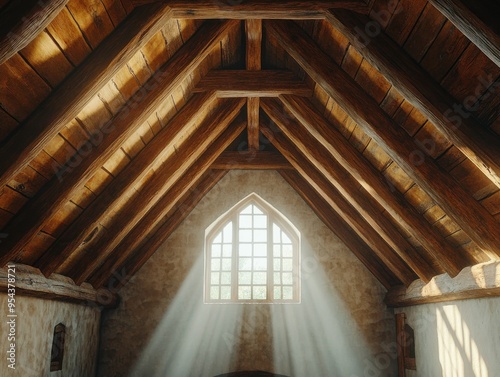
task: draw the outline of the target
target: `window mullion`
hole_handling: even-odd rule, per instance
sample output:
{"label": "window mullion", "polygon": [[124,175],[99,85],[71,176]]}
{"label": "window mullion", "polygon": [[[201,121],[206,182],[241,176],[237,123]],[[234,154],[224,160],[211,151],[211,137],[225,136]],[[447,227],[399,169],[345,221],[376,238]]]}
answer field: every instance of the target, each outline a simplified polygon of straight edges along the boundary
{"label": "window mullion", "polygon": [[267,274],[267,300],[271,302],[274,301],[273,296],[273,239],[272,219],[269,213],[267,216]]}
{"label": "window mullion", "polygon": [[231,280],[231,296],[233,302],[238,300],[238,271],[239,249],[239,218],[238,213],[233,221],[234,227],[233,225],[232,250],[232,257]]}

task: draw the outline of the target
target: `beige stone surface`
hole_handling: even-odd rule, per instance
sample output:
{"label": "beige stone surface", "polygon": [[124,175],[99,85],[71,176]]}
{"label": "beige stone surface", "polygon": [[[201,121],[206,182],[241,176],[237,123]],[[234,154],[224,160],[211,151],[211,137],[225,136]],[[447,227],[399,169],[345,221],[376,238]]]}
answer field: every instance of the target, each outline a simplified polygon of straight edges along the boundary
{"label": "beige stone surface", "polygon": [[[1,336],[0,341],[0,347],[2,354],[0,361],[0,376],[11,377],[95,377],[96,360],[99,338],[99,330],[101,314],[100,310],[94,307],[48,300],[25,296],[17,295],[15,303],[16,307],[15,345],[16,357],[15,370],[9,368],[6,356],[10,343],[7,336],[9,329],[7,324],[8,318],[7,297],[3,291],[0,295]],[[66,325],[66,335],[64,349],[63,367],[61,371],[50,372],[51,353],[54,327],[60,323]]]}
{"label": "beige stone surface", "polygon": [[[384,306],[383,299],[386,291],[338,238],[318,219],[307,205],[278,173],[267,171],[257,172],[231,171],[211,190],[180,226],[121,291],[122,300],[118,309],[104,313],[98,377],[135,376],[210,376],[235,370],[258,369],[300,377],[337,375],[350,377],[379,376],[390,377],[395,375],[394,332],[393,313]],[[280,305],[203,305],[203,261],[205,229],[222,214],[253,191],[287,217],[300,230],[302,237],[302,304]]]}

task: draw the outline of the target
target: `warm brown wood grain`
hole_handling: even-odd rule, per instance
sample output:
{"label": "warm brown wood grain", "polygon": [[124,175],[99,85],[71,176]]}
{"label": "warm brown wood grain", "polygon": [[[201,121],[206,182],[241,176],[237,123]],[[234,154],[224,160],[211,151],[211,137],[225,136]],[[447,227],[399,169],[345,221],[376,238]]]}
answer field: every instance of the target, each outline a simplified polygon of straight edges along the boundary
{"label": "warm brown wood grain", "polygon": [[314,189],[318,192],[334,211],[338,213],[345,221],[384,263],[405,285],[409,285],[416,277],[415,273],[406,264],[364,218],[355,210],[332,184],[327,180],[295,145],[289,140],[285,136],[282,132],[273,130],[267,126],[260,126],[263,133]]}
{"label": "warm brown wood grain", "polygon": [[[126,275],[131,276],[139,269],[169,236],[191,211],[201,199],[221,177],[220,173],[209,174],[193,189],[193,177],[200,177],[202,172],[243,130],[247,123],[241,115],[228,128],[210,147],[200,159],[193,166],[182,179],[167,192],[158,205],[158,210],[150,211],[114,251],[121,256],[117,259],[109,259],[99,270],[92,280],[94,285],[98,286],[112,276],[113,272],[124,268]],[[165,222],[161,225],[159,218],[166,218]],[[140,235],[140,239],[133,236]]]}
{"label": "warm brown wood grain", "polygon": [[429,0],[429,2],[439,10],[470,40],[487,56],[500,68],[500,36],[485,23],[475,14],[460,0]]}
{"label": "warm brown wood grain", "polygon": [[[19,264],[12,264],[15,268],[15,286],[16,294],[30,296],[52,300],[70,302],[108,308],[114,308],[118,305],[119,299],[117,294],[104,289],[95,290],[90,286],[77,286],[69,279],[60,275],[54,274],[48,278],[42,275],[38,269],[30,266]],[[8,267],[0,268],[0,288],[3,292],[7,292],[9,272]]]}
{"label": "warm brown wood grain", "polygon": [[[228,100],[216,108],[212,116],[202,124],[196,132],[176,148],[176,153],[170,156],[148,181],[135,198],[131,198],[112,223],[108,224],[106,234],[90,246],[87,253],[81,253],[80,262],[74,263],[67,273],[78,285],[84,282],[92,272],[145,215],[154,207],[167,191],[171,188],[184,172],[190,169],[196,160],[200,162],[202,155],[209,147],[223,132],[239,113],[244,104],[244,99],[239,100]],[[202,166],[199,172],[200,177],[207,169],[219,154],[212,154]],[[181,130],[177,133],[181,135],[185,132]],[[154,144],[158,136],[150,143]],[[93,224],[88,228],[90,229],[95,225]],[[199,177],[194,177],[195,182]],[[143,170],[149,170],[143,166]],[[104,213],[101,217],[106,217]]]}
{"label": "warm brown wood grain", "polygon": [[[330,8],[343,8],[358,12],[364,13],[368,13],[368,8],[363,0],[338,0],[308,1],[286,0],[273,1],[263,0],[248,0],[244,2],[232,2],[201,0],[174,0],[167,2],[173,11],[174,18],[217,19],[319,19],[323,18],[323,10]],[[136,6],[160,1],[159,0],[134,0],[133,2]]]}
{"label": "warm brown wood grain", "polygon": [[[249,19],[245,21],[246,45],[246,53],[245,57],[246,63],[246,69],[252,71],[260,71],[262,63],[262,20],[258,19]],[[247,117],[248,149],[251,151],[259,151],[259,126],[260,100],[258,96],[247,98]]]}
{"label": "warm brown wood grain", "polygon": [[[49,274],[55,271],[69,257],[98,225],[101,219],[108,215],[121,196],[133,189],[134,185],[144,178],[154,164],[161,159],[163,151],[173,147],[180,141],[193,125],[196,120],[197,112],[201,107],[210,105],[209,98],[201,96],[197,98],[174,118],[171,123],[172,127],[165,127],[163,132],[150,142],[140,153],[113,181],[106,189],[113,194],[101,195],[87,207],[83,214],[64,232],[44,255],[38,260],[36,264],[44,274]],[[184,162],[179,158],[179,162]]]}
{"label": "warm brown wood grain", "polygon": [[[85,153],[75,155],[79,164],[75,167],[72,158],[69,164],[62,168],[50,183],[46,185],[37,197],[29,203],[23,211],[19,213],[6,230],[11,236],[4,244],[0,244],[0,250],[5,251],[0,257],[0,265],[9,260],[13,260],[38,231],[42,225],[45,216],[53,214],[65,201],[70,199],[71,193],[91,178],[94,174],[112,155],[119,146],[143,124],[165,99],[169,97],[186,78],[198,67],[236,22],[232,21],[223,23],[217,21],[206,23],[193,38],[187,41],[185,45],[149,80],[143,88],[132,97],[112,120],[101,127],[103,131],[97,134],[96,139],[103,141],[93,144],[85,145]],[[201,100],[197,106],[206,102]]]}
{"label": "warm brown wood grain", "polygon": [[318,84],[346,111],[368,136],[374,139],[397,164],[444,209],[449,216],[461,226],[464,231],[493,259],[500,257],[500,245],[497,238],[500,233],[500,224],[449,175],[443,172],[432,159],[428,157],[409,135],[390,118],[347,74],[322,52],[308,36],[295,24],[282,21],[275,21],[271,23],[265,22],[266,29],[277,38],[287,51]]}
{"label": "warm brown wood grain", "polygon": [[[227,174],[227,171],[212,171],[208,170],[198,181],[193,181],[192,177],[196,175],[197,165],[196,161],[192,168],[180,179],[175,184],[150,212],[144,217],[141,220],[123,240],[120,245],[125,245],[127,249],[125,250],[120,246],[116,248],[107,256],[105,260],[88,278],[89,283],[96,288],[102,287],[107,284],[112,285],[122,266],[131,255],[138,245],[147,238],[143,236],[150,234],[156,225],[160,224],[162,220],[169,218],[175,210],[181,208],[189,196],[196,195],[200,199],[223,177]],[[181,197],[172,197],[170,193],[184,193]],[[125,284],[126,280],[132,276],[127,273],[122,282],[120,283]],[[168,202],[164,207],[163,204],[168,198]]]}
{"label": "warm brown wood grain", "polygon": [[365,266],[377,279],[387,289],[395,285],[395,282],[399,281],[389,269],[378,259],[374,253],[370,251],[370,247],[355,233],[336,212],[332,210],[328,204],[307,182],[299,173],[292,171],[287,171],[279,170],[282,176],[299,194],[303,199],[332,232],[338,236],[344,243],[359,259]]}
{"label": "warm brown wood grain", "polygon": [[153,4],[136,10],[81,64],[31,115],[21,126],[21,128],[1,149],[2,158],[0,162],[0,187],[5,184],[40,152],[47,143],[68,123],[76,116],[87,103],[142,46],[160,29],[162,25],[170,16],[166,6]]}
{"label": "warm brown wood grain", "polygon": [[468,260],[451,247],[440,233],[428,222],[405,200],[403,195],[388,184],[386,178],[365,159],[357,151],[340,133],[337,128],[328,123],[310,101],[302,98],[282,95],[281,100],[287,108],[329,152],[346,170],[350,172],[367,192],[383,206],[386,211],[398,222],[400,226],[419,241],[443,268],[447,272],[453,276],[459,273],[461,269],[470,264]]}
{"label": "warm brown wood grain", "polygon": [[324,146],[318,143],[308,131],[297,120],[286,114],[277,99],[262,99],[261,107],[276,124],[283,134],[285,134],[316,168],[324,175],[346,200],[391,247],[422,280],[428,281],[436,274],[431,265],[415,250],[387,217],[381,215],[382,207],[371,198],[363,188],[359,188],[359,184],[342,165],[332,157]]}
{"label": "warm brown wood grain", "polygon": [[[466,115],[462,116],[454,110],[455,106],[464,107],[446,91],[390,38],[382,32],[376,37],[371,39],[368,44],[360,39],[358,33],[369,20],[365,17],[342,11],[327,11],[327,20],[344,33],[352,44],[360,51],[364,58],[377,68],[394,86],[410,102],[428,118],[434,125],[498,187],[500,188],[500,136],[484,127],[475,119],[474,115],[464,109]],[[472,106],[479,97],[473,99]]]}
{"label": "warm brown wood grain", "polygon": [[245,170],[291,170],[293,168],[285,158],[280,153],[260,151],[227,151],[220,155],[214,162],[211,167],[211,169],[218,170],[242,169]]}
{"label": "warm brown wood grain", "polygon": [[29,0],[27,1],[11,1],[0,13],[0,65],[2,64],[17,52],[29,44],[39,33],[43,31],[65,6],[68,0],[51,0],[39,1]]}
{"label": "warm brown wood grain", "polygon": [[203,77],[195,88],[193,92],[200,92],[213,90],[217,92],[218,97],[224,98],[229,97],[276,97],[281,94],[292,94],[302,96],[311,96],[313,91],[301,80],[292,72],[288,71],[272,70],[253,71],[249,70],[212,70]]}

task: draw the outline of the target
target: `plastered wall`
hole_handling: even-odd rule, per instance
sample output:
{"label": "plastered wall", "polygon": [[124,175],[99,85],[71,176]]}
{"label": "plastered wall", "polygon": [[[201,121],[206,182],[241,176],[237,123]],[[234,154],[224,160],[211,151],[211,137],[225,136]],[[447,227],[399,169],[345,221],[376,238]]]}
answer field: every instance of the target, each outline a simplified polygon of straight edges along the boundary
{"label": "plastered wall", "polygon": [[[8,338],[10,331],[7,321],[12,319],[7,317],[8,311],[6,294],[2,293],[0,297],[1,332],[0,343],[1,354],[0,363],[0,376],[4,377],[93,377],[95,374],[101,312],[95,308],[82,305],[53,301],[18,295],[16,296],[15,339],[15,369],[9,368],[10,361],[6,360],[11,342]],[[63,323],[66,327],[66,332],[62,370],[50,372],[51,351],[54,328],[58,323]]]}
{"label": "plastered wall", "polygon": [[[385,290],[338,238],[317,218],[309,207],[276,172],[255,172],[231,171],[202,200],[189,216],[120,292],[122,300],[118,309],[104,313],[98,373],[99,377],[152,376],[211,376],[237,370],[265,370],[297,377],[330,377],[335,375],[351,377],[377,376],[390,377],[395,376],[394,315],[382,304]],[[203,258],[205,229],[223,213],[253,191],[286,216],[302,232],[302,303],[291,305],[203,305]]]}
{"label": "plastered wall", "polygon": [[415,335],[416,371],[407,371],[407,377],[431,377],[435,376],[450,377],[496,377],[500,375],[500,298],[489,298],[453,302],[423,305],[398,309],[397,312],[404,312],[407,317],[406,321],[414,330]]}

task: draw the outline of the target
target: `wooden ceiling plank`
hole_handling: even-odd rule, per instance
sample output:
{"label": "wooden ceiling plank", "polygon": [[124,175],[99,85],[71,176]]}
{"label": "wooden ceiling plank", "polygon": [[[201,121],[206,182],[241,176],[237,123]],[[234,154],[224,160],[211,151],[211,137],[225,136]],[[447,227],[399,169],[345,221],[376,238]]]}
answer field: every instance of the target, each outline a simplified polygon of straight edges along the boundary
{"label": "wooden ceiling plank", "polygon": [[[215,19],[322,19],[324,10],[331,8],[342,8],[365,14],[367,14],[369,10],[365,0],[332,0],[310,1],[284,0],[275,1],[261,0],[247,0],[243,2],[228,2],[208,0],[171,0],[167,4],[172,7],[174,18]],[[133,0],[135,6],[143,5],[160,1],[161,0]]]}
{"label": "wooden ceiling plank", "polygon": [[[351,13],[334,10],[327,12],[327,20],[343,33],[365,58],[383,74],[405,98],[428,118],[436,127],[500,189],[500,136],[482,125],[467,108],[474,105],[478,97],[473,99],[473,103],[465,103],[461,104],[456,100],[444,89],[401,48],[392,39],[382,32],[377,36],[368,41],[361,41],[359,32],[370,19]],[[425,146],[432,151],[436,149],[437,144]]]}
{"label": "wooden ceiling plank", "polygon": [[421,243],[430,254],[434,256],[443,269],[452,276],[457,275],[461,269],[470,264],[466,258],[460,260],[455,250],[445,240],[443,236],[404,199],[404,195],[388,184],[385,176],[371,165],[342,135],[336,126],[332,126],[321,114],[310,101],[298,97],[282,96],[281,100],[287,108],[331,154],[346,170],[350,172],[372,197],[377,200],[400,225],[404,229]]}
{"label": "wooden ceiling plank", "polygon": [[[67,273],[77,284],[83,283],[94,270],[102,263],[105,258],[132,229],[157,203],[162,197],[180,178],[183,172],[187,171],[222,133],[237,116],[244,104],[244,100],[231,99],[225,101],[217,107],[212,116],[203,123],[196,132],[176,148],[176,153],[170,156],[156,172],[136,196],[137,200],[131,198],[112,223],[107,228],[108,232],[95,243],[90,244],[87,252],[83,252],[79,262],[75,263]],[[218,154],[211,154],[200,168],[200,176],[207,170]],[[139,206],[138,201],[143,201]],[[93,225],[87,229],[92,229]]]}
{"label": "wooden ceiling plank", "polygon": [[285,134],[317,169],[324,175],[346,200],[386,242],[422,280],[428,281],[436,274],[433,268],[414,248],[405,238],[388,218],[382,214],[382,207],[375,203],[363,189],[358,189],[359,184],[350,174],[349,170],[344,169],[312,135],[295,119],[286,113],[278,100],[266,98],[262,100],[261,106],[268,115],[276,124],[280,131]]}
{"label": "wooden ceiling plank", "polygon": [[[111,156],[122,143],[138,129],[161,104],[164,98],[169,97],[177,88],[199,65],[236,22],[232,21],[223,23],[216,21],[207,23],[200,28],[200,32],[188,41],[125,105],[111,121],[101,127],[102,135],[96,135],[100,143],[92,144],[89,152],[87,147],[83,158],[80,154],[76,156],[81,163],[75,167],[71,166],[63,167],[56,176],[42,190],[39,196],[28,203],[23,211],[8,225],[10,237],[0,247],[5,252],[0,257],[0,265],[9,260],[14,260],[16,256],[38,231],[42,225],[45,217],[55,213],[60,206],[70,198],[72,192],[90,179],[95,173]],[[208,93],[203,98],[212,95]]]}
{"label": "wooden ceiling plank", "polygon": [[77,286],[67,278],[61,275],[53,274],[50,278],[46,278],[37,268],[16,263],[9,267],[10,265],[0,269],[0,290],[7,292],[7,288],[12,287],[11,280],[15,275],[15,287],[16,295],[23,295],[52,300],[70,302],[98,306],[106,308],[116,308],[119,301],[118,295],[105,289],[97,291],[90,286]]}
{"label": "wooden ceiling plank", "polygon": [[[125,275],[130,277],[140,268],[170,235],[209,190],[210,190],[226,172],[208,172],[204,178],[199,178],[206,172],[207,162],[212,161],[246,128],[246,121],[240,115],[229,127],[210,147],[203,155],[163,197],[160,201],[134,228],[110,254],[104,263],[90,276],[90,282],[96,287],[100,287],[113,276],[116,271],[121,271],[125,265]],[[160,226],[161,220],[166,218],[166,222]],[[202,179],[198,185],[194,184],[198,179]]]}
{"label": "wooden ceiling plank", "polygon": [[[89,233],[99,224],[101,218],[109,213],[120,198],[128,192],[149,173],[150,169],[157,161],[161,160],[163,151],[172,147],[181,140],[185,133],[194,126],[199,110],[210,106],[213,102],[213,94],[194,97],[173,119],[124,169],[106,188],[104,192],[86,208],[82,215],[75,221],[39,259],[36,264],[46,276],[57,270],[79,245],[87,238]],[[112,192],[112,195],[106,195],[106,192]]]}
{"label": "wooden ceiling plank", "polygon": [[47,0],[43,1],[10,1],[0,14],[0,65],[26,46],[40,33],[45,29],[65,6],[69,0]]}
{"label": "wooden ceiling plank", "polygon": [[302,67],[363,129],[365,133],[374,139],[398,165],[444,209],[449,216],[453,218],[480,248],[493,259],[497,259],[500,254],[500,245],[497,238],[500,233],[500,224],[449,175],[442,171],[436,163],[426,155],[410,136],[385,113],[374,100],[322,51],[298,26],[291,22],[275,21],[271,23],[265,23],[266,30],[274,35],[289,53]]}
{"label": "wooden ceiling plank", "polygon": [[114,30],[66,80],[22,123],[18,132],[4,145],[0,151],[3,157],[0,162],[0,187],[4,185],[26,165],[41,152],[44,146],[68,124],[115,74],[161,27],[170,16],[167,6],[161,5],[151,5],[134,11],[118,28]]}
{"label": "wooden ceiling plank", "polygon": [[370,247],[362,240],[336,212],[331,209],[326,201],[302,178],[300,174],[294,171],[283,171],[279,171],[282,176],[299,194],[315,213],[324,223],[356,256],[384,287],[389,290],[399,280],[394,275],[385,265],[375,258],[375,255],[370,251]]}
{"label": "wooden ceiling plank", "polygon": [[218,170],[229,170],[233,169],[252,170],[293,170],[293,166],[279,153],[262,151],[257,152],[253,151],[226,151],[217,158],[211,166],[211,169]]}
{"label": "wooden ceiling plank", "polygon": [[291,94],[309,97],[313,95],[313,90],[309,87],[291,71],[271,70],[256,71],[248,70],[212,70],[200,80],[193,92],[201,92],[213,90],[217,92],[218,97],[276,97],[282,94]]}
{"label": "wooden ceiling plank", "polygon": [[[262,63],[262,19],[250,19],[245,21],[246,43],[246,69],[250,71],[260,71]],[[251,151],[259,151],[259,125],[260,101],[259,97],[249,97],[247,100],[247,115],[248,149]]]}
{"label": "wooden ceiling plank", "polygon": [[[485,23],[471,10],[460,0],[428,0],[435,7],[446,17],[473,43],[500,68],[500,37],[490,26]],[[494,15],[496,13],[492,10]]]}
{"label": "wooden ceiling plank", "polygon": [[[152,233],[155,227],[160,224],[162,219],[169,219],[186,208],[190,197],[196,197],[198,201],[220,181],[228,172],[223,170],[215,171],[207,171],[197,182],[192,179],[198,169],[194,165],[167,193],[153,210],[154,214],[148,213],[127,236],[120,244],[125,247],[118,246],[106,259],[92,274],[88,280],[90,284],[98,289],[108,285],[115,287],[114,282],[114,276],[125,276],[124,280],[118,283],[124,284],[133,274],[128,269],[122,270],[123,265],[133,254],[139,244],[147,238],[147,236],[153,237]],[[181,197],[171,196],[171,192],[176,193],[183,193]],[[164,203],[167,196],[169,196],[168,203]],[[163,203],[166,207],[160,207]],[[119,273],[120,270],[126,273]],[[130,241],[126,243],[125,240]]]}
{"label": "wooden ceiling plank", "polygon": [[335,212],[337,212],[352,229],[371,249],[390,270],[407,286],[415,279],[416,275],[373,228],[343,197],[336,188],[331,185],[331,184],[302,153],[292,142],[288,140],[282,132],[271,130],[269,127],[261,125],[261,131],[271,142],[306,180],[323,198]]}

